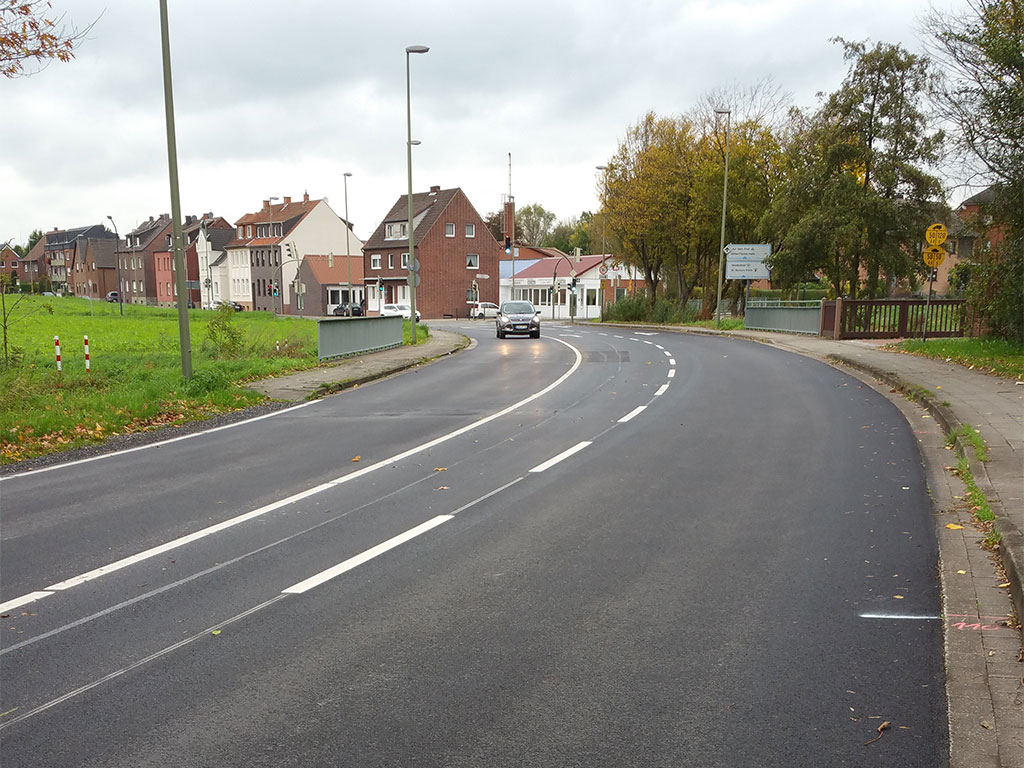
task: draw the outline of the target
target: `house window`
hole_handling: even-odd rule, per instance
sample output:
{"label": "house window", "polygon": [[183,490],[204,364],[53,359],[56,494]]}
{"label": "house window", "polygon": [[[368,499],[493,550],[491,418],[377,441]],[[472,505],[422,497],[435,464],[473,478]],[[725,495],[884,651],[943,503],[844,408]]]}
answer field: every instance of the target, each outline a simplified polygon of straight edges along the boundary
{"label": "house window", "polygon": [[381,254],[372,254],[371,257],[371,269],[377,270],[381,269]]}
{"label": "house window", "polygon": [[398,223],[388,223],[386,226],[386,232],[385,239],[399,239],[408,238],[408,222],[402,222]]}
{"label": "house window", "polygon": [[465,224],[465,238],[475,238],[475,224],[471,223]]}
{"label": "house window", "polygon": [[466,255],[466,269],[479,270],[479,254],[471,254]]}
{"label": "house window", "polygon": [[393,254],[388,254],[388,268],[393,270],[394,266]]}
{"label": "house window", "polygon": [[445,223],[445,236],[451,238],[455,237],[455,223]]}
{"label": "house window", "polygon": [[401,256],[401,266],[404,270],[409,268],[409,254],[404,252]]}
{"label": "house window", "polygon": [[237,229],[237,237],[241,239],[244,235],[244,231],[243,226],[239,225]]}
{"label": "house window", "polygon": [[246,236],[251,238],[252,234],[252,226],[247,224],[246,229]]}

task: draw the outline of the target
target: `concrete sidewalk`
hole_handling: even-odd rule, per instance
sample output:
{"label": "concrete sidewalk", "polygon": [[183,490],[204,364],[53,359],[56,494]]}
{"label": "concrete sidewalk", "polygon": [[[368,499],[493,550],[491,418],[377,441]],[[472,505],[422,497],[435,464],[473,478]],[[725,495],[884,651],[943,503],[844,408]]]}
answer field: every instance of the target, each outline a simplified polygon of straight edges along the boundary
{"label": "concrete sidewalk", "polygon": [[[620,327],[730,337],[774,345],[780,349],[846,367],[891,398],[906,416],[919,440],[935,512],[944,605],[943,611],[951,751],[950,768],[1024,768],[1024,669],[1020,628],[1012,619],[1024,619],[1024,537],[1024,385],[955,364],[886,350],[874,342],[838,341],[809,336],[757,331],[720,331],[689,327],[644,326],[629,324]],[[463,335],[432,329],[429,341],[415,348],[403,347],[346,359],[337,364],[254,383],[251,387],[279,400],[302,400],[376,379],[446,356],[471,344]],[[996,527],[1002,537],[999,554],[1006,571],[1000,574],[990,553],[980,545],[985,534],[974,525],[963,482],[949,470],[956,461],[946,446],[946,438],[964,423],[976,428],[988,447],[990,460],[979,462],[973,449],[958,439],[955,450],[968,461],[974,480],[997,516]]]}

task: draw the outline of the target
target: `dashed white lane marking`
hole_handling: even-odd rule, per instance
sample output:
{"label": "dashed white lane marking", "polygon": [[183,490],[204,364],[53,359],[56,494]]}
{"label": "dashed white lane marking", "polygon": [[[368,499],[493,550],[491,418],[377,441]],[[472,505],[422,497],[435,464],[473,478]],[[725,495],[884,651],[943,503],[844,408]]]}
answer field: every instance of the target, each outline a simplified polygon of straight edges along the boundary
{"label": "dashed white lane marking", "polygon": [[669,388],[669,384],[665,383],[667,384],[662,385],[655,393],[655,397],[662,395]]}
{"label": "dashed white lane marking", "polygon": [[638,331],[637,330],[636,335],[647,336],[654,336],[658,334],[655,332],[644,332]]}
{"label": "dashed white lane marking", "polygon": [[27,594],[0,604],[0,614],[18,607],[25,605],[41,598],[53,594],[49,591],[39,591]]}
{"label": "dashed white lane marking", "polygon": [[670,369],[668,372],[668,378],[670,378],[670,379],[675,377],[675,369]]}
{"label": "dashed white lane marking", "polygon": [[638,342],[641,340],[634,338],[630,338],[629,340],[633,342]]}
{"label": "dashed white lane marking", "polygon": [[[555,338],[554,340],[567,346],[574,352],[576,359],[568,371],[545,388],[504,409],[444,435],[361,469],[280,500],[222,522],[63,581],[46,588],[46,593],[34,592],[38,599],[56,591],[67,589],[156,556],[265,514],[274,510],[340,485],[429,449],[506,415],[551,391],[561,384],[580,368],[582,361],[582,353],[569,343]],[[12,600],[21,600],[29,597],[26,595]]]}
{"label": "dashed white lane marking", "polygon": [[530,470],[531,473],[538,473],[546,470],[571,456],[592,444],[590,441],[583,441],[569,449]]}
{"label": "dashed white lane marking", "polygon": [[598,335],[604,336],[608,336],[609,334],[603,332],[599,332]]}
{"label": "dashed white lane marking", "polygon": [[624,337],[620,335],[615,335],[614,338],[621,339],[625,338]]}
{"label": "dashed white lane marking", "polygon": [[659,350],[664,350],[664,348],[663,346],[659,344],[655,344],[656,348],[661,349]]}
{"label": "dashed white lane marking", "polygon": [[676,365],[676,363],[675,359],[670,357],[669,362],[670,366],[672,366]]}
{"label": "dashed white lane marking", "polygon": [[618,423],[626,423],[645,410],[648,406],[644,405],[638,407],[618,420]]}
{"label": "dashed white lane marking", "polygon": [[655,343],[649,340],[643,340],[643,343],[650,345],[652,345]]}
{"label": "dashed white lane marking", "polygon": [[284,590],[283,594],[301,594],[367,562],[388,551],[444,523],[454,519],[454,515],[439,515],[425,522],[336,565],[304,580]]}
{"label": "dashed white lane marking", "polygon": [[669,351],[665,350],[663,350],[663,353],[667,356],[671,358],[671,354]]}

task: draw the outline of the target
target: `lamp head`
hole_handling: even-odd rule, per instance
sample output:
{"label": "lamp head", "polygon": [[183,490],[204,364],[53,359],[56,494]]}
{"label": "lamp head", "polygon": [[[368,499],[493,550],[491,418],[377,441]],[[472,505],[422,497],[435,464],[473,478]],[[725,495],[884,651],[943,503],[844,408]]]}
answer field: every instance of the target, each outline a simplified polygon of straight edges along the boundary
{"label": "lamp head", "polygon": [[417,146],[421,144],[421,140],[410,140],[409,143],[412,146]]}
{"label": "lamp head", "polygon": [[421,45],[412,45],[405,48],[407,54],[412,53],[420,54],[425,53],[429,51],[429,47]]}
{"label": "lamp head", "polygon": [[725,115],[731,114],[731,110],[729,109],[716,109],[714,110],[716,114],[727,114]]}
{"label": "lamp head", "polygon": [[343,173],[343,176],[347,178],[352,176],[352,173],[348,172],[344,172],[346,173]]}

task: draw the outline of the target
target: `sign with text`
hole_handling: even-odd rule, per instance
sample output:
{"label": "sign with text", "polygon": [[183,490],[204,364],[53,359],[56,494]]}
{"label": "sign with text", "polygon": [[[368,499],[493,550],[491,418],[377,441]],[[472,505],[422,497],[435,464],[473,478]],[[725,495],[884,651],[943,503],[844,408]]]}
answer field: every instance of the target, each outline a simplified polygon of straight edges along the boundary
{"label": "sign with text", "polygon": [[930,246],[938,246],[944,243],[948,237],[948,231],[944,224],[936,223],[929,226],[926,231],[926,240]]}
{"label": "sign with text", "polygon": [[729,261],[759,261],[763,262],[769,258],[771,250],[771,244],[734,244],[730,243],[725,248],[725,253]]}
{"label": "sign with text", "polygon": [[770,272],[767,266],[763,261],[745,260],[739,260],[733,261],[731,255],[726,263],[726,268],[725,279],[751,280],[770,279]]}
{"label": "sign with text", "polygon": [[924,262],[930,267],[935,268],[942,264],[946,255],[946,251],[940,247],[935,245],[925,248],[923,255]]}

